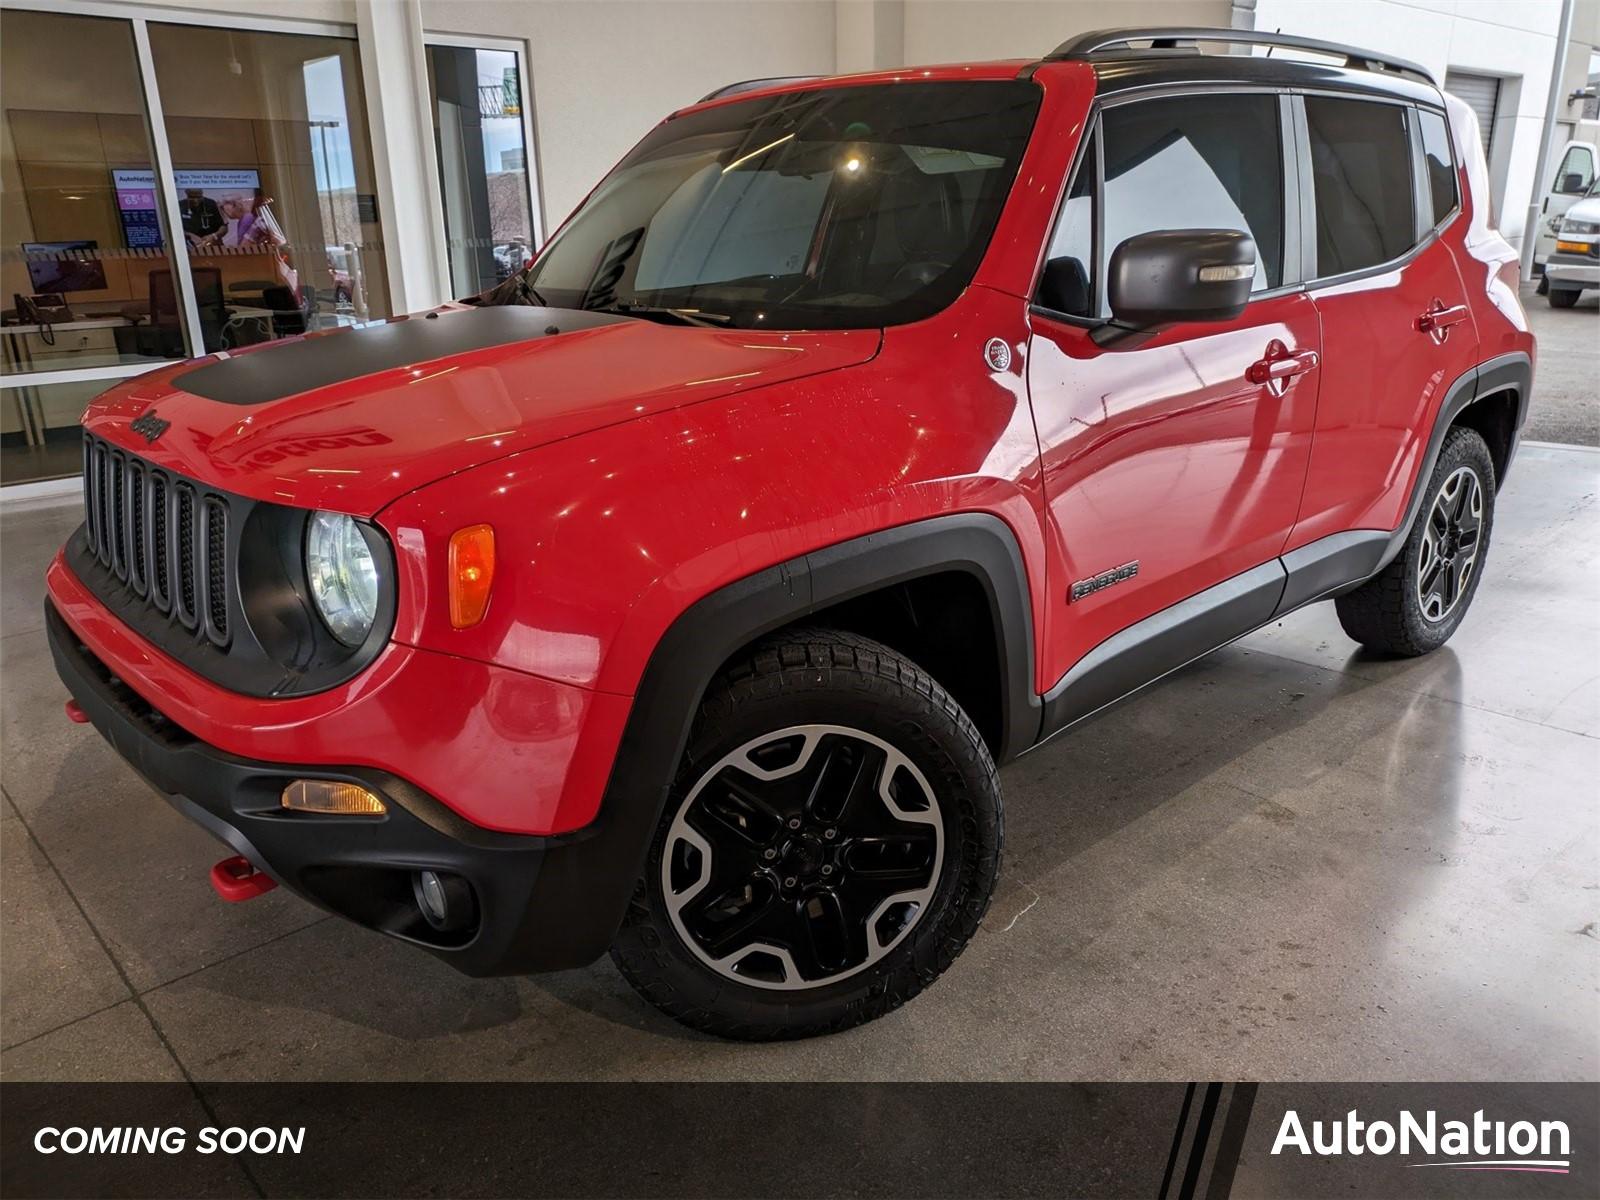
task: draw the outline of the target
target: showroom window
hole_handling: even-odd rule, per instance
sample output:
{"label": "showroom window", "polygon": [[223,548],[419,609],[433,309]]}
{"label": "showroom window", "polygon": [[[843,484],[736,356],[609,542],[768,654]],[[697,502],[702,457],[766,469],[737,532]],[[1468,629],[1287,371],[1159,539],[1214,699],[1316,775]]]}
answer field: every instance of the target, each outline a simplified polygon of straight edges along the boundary
{"label": "showroom window", "polygon": [[526,86],[517,45],[475,40],[430,42],[426,49],[430,102],[442,198],[451,295],[462,298],[491,288],[527,263],[541,240],[535,192],[536,177]]}
{"label": "showroom window", "polygon": [[[189,353],[187,324],[181,319],[164,213],[155,199],[153,146],[133,27],[127,20],[8,9],[0,10],[0,284],[4,312],[0,316],[0,485],[76,473],[81,462],[77,426],[85,401],[123,376]],[[124,214],[135,202],[142,212],[140,226],[131,229]],[[119,186],[119,176],[140,178],[140,186]]]}
{"label": "showroom window", "polygon": [[248,29],[189,24],[161,9],[159,21],[8,6],[0,12],[0,261],[4,311],[0,315],[0,486],[77,475],[82,460],[77,425],[87,401],[119,380],[177,359],[389,315],[385,257],[356,42],[344,27],[253,19]]}
{"label": "showroom window", "polygon": [[149,37],[172,157],[173,175],[204,349],[211,352],[389,315],[373,170],[354,39],[151,23]]}

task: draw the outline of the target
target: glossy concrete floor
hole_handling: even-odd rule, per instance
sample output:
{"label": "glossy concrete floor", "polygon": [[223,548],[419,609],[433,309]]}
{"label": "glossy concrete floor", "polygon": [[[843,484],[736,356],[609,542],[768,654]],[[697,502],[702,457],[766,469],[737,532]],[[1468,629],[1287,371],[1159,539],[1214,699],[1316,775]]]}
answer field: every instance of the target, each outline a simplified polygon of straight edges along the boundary
{"label": "glossy concrete floor", "polygon": [[1484,585],[1457,639],[1424,661],[1377,661],[1355,653],[1326,605],[1300,613],[1225,650],[1003,772],[1009,814],[1004,883],[984,927],[961,961],[926,995],[881,1022],[831,1039],[756,1048],[689,1034],[637,1001],[608,963],[552,978],[472,981],[421,954],[323,915],[281,890],[238,907],[215,900],[206,877],[221,847],[155,797],[91,730],[67,723],[41,631],[39,572],[77,519],[71,507],[3,514],[3,847],[0,1072],[6,1079],[531,1079],[1597,1079],[1600,1071],[1600,450],[1526,446],[1503,498]]}

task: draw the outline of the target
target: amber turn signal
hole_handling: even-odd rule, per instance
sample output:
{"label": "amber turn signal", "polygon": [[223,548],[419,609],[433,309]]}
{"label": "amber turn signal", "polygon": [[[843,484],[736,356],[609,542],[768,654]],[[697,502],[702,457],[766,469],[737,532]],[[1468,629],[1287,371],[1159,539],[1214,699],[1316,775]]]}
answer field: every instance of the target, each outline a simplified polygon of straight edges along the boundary
{"label": "amber turn signal", "polygon": [[491,525],[481,524],[457,530],[450,538],[448,560],[450,617],[452,626],[459,630],[473,626],[482,620],[488,606],[495,568],[495,548],[494,533]]}
{"label": "amber turn signal", "polygon": [[285,788],[281,797],[281,806],[287,810],[330,815],[380,815],[386,813],[386,805],[377,795],[358,785],[345,782],[328,780],[296,780]]}

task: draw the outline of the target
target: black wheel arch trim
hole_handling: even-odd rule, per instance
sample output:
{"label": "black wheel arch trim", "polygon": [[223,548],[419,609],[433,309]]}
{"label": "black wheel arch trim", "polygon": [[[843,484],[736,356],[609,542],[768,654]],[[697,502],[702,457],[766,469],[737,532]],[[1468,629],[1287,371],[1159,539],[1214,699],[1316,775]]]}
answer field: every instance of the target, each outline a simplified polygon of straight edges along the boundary
{"label": "black wheel arch trim", "polygon": [[1507,391],[1517,395],[1517,411],[1504,461],[1507,470],[1514,458],[1528,410],[1532,386],[1533,368],[1531,357],[1524,352],[1511,352],[1487,360],[1462,375],[1450,386],[1440,407],[1401,522],[1391,533],[1380,559],[1369,574],[1377,574],[1396,557],[1405,543],[1426,497],[1426,485],[1436,464],[1446,435],[1463,412],[1478,400]]}
{"label": "black wheel arch trim", "polygon": [[555,917],[541,936],[538,969],[584,966],[606,952],[621,923],[665,804],[704,691],[724,662],[752,641],[837,603],[902,582],[955,570],[976,577],[990,603],[999,657],[1002,694],[1002,761],[1023,752],[1038,739],[1042,708],[1033,683],[1034,639],[1029,586],[1017,537],[1002,519],[987,513],[960,513],[923,520],[845,541],[768,568],[716,590],[688,607],[660,638],[638,686],[595,822],[561,840],[561,852],[546,855],[531,898],[532,908]]}

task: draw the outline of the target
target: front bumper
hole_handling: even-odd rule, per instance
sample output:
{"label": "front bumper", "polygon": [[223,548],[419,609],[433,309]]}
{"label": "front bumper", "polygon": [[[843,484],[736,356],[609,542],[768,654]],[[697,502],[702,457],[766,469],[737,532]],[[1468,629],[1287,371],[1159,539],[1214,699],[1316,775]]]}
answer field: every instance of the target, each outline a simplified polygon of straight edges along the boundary
{"label": "front bumper", "polygon": [[[516,974],[584,965],[608,947],[633,880],[631,872],[604,869],[605,825],[570,835],[538,836],[498,833],[474,825],[426,793],[393,775],[369,768],[287,764],[246,759],[211,746],[176,725],[110,671],[46,600],[47,637],[59,676],[100,734],[177,808],[287,888],[324,908],[396,938],[417,944],[472,975]],[[278,803],[283,787],[294,778],[343,779],[380,794],[389,807],[385,816],[341,818],[285,812]],[[448,871],[468,880],[477,900],[477,923],[455,934],[436,933],[421,917],[411,890],[411,875],[421,869]]]}
{"label": "front bumper", "polygon": [[1551,253],[1546,263],[1546,276],[1552,285],[1560,285],[1567,288],[1576,287],[1600,287],[1600,257],[1592,253],[1580,255],[1564,251],[1556,251]]}

